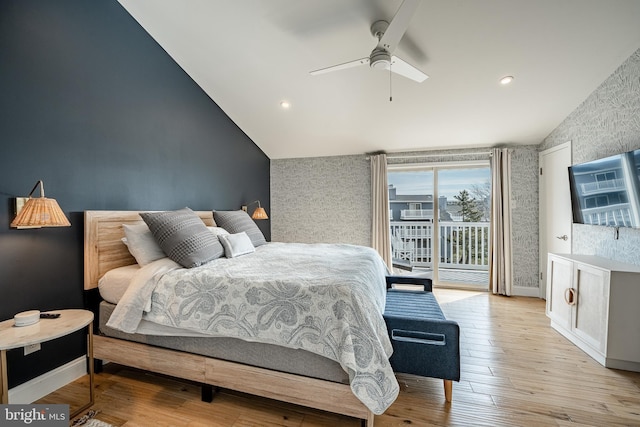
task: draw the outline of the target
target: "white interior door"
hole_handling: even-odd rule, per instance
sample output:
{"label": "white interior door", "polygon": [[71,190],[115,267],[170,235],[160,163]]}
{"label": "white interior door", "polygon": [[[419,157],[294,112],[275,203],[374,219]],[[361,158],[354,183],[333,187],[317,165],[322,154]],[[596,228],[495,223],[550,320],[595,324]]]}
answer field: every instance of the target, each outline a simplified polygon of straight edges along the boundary
{"label": "white interior door", "polygon": [[557,253],[571,253],[571,241],[572,219],[571,202],[569,186],[568,169],[571,164],[571,141],[541,152],[539,156],[540,175],[539,184],[539,190],[540,266],[540,297],[546,298],[547,268],[547,256],[548,252]]}

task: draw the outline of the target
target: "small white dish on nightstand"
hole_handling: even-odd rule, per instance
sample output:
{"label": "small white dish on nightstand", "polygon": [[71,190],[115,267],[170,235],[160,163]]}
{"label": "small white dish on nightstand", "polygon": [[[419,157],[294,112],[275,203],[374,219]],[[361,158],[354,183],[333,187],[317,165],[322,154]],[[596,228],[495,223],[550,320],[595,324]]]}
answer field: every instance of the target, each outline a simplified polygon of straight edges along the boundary
{"label": "small white dish on nightstand", "polygon": [[40,321],[40,310],[31,310],[19,313],[14,316],[14,322],[15,326],[19,327],[32,325]]}

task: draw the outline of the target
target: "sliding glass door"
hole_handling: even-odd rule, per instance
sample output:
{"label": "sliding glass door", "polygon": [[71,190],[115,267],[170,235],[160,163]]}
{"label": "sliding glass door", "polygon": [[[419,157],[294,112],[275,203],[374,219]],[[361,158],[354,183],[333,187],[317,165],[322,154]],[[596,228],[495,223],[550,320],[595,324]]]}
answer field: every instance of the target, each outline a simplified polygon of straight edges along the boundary
{"label": "sliding glass door", "polygon": [[461,286],[488,289],[488,269],[490,210],[490,170],[487,162],[449,164],[389,166],[388,178],[389,184],[389,204],[391,223],[390,232],[395,267],[433,278],[435,285]]}

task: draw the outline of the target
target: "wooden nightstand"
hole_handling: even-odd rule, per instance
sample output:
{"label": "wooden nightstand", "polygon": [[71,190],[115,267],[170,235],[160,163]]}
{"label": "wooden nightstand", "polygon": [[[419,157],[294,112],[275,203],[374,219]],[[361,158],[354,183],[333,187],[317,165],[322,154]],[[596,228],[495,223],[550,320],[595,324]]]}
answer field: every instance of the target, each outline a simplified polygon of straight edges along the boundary
{"label": "wooden nightstand", "polygon": [[86,327],[88,331],[87,354],[89,361],[89,374],[90,402],[70,415],[73,417],[94,404],[93,341],[92,325],[94,316],[91,311],[76,309],[50,311],[53,313],[60,313],[60,317],[55,319],[42,319],[37,323],[28,326],[18,327],[14,326],[14,320],[10,319],[0,323],[0,404],[8,404],[7,360],[6,355],[7,350],[18,348],[41,343],[65,336]]}

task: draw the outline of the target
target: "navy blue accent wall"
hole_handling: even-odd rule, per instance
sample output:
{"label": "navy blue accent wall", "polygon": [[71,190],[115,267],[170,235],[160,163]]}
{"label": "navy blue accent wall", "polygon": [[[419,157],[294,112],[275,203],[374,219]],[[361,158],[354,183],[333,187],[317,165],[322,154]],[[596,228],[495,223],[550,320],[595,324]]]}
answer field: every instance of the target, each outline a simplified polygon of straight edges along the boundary
{"label": "navy blue accent wall", "polygon": [[[136,22],[116,0],[1,0],[0,5],[0,320],[11,319],[16,312],[33,309],[45,310],[83,307],[83,210],[158,210],[190,207],[195,210],[235,209],[258,198],[269,212],[269,159]],[[26,196],[38,179],[44,180],[46,195],[56,199],[72,222],[72,227],[31,230],[10,230],[14,196]],[[84,343],[80,333],[65,339],[49,343],[39,352],[24,357],[18,349],[8,354],[10,388],[82,355]],[[258,223],[269,240],[269,220]]]}

